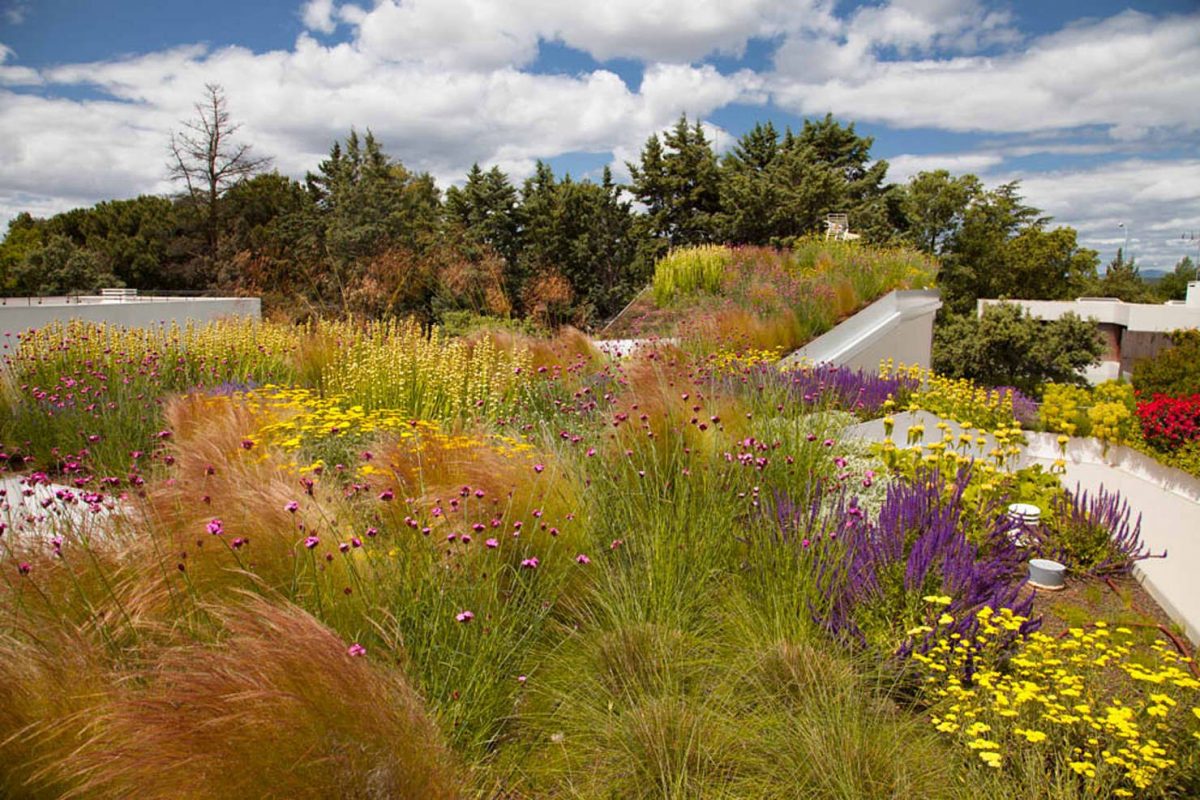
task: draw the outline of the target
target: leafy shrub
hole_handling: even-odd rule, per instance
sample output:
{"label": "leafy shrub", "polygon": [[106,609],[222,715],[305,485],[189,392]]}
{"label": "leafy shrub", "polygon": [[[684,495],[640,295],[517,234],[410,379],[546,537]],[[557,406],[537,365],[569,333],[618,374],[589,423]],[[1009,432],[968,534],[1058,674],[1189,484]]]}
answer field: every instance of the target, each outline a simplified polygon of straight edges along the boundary
{"label": "leafy shrub", "polygon": [[1189,396],[1200,392],[1200,331],[1193,329],[1174,331],[1171,336],[1174,347],[1161,351],[1156,357],[1140,360],[1134,364],[1132,380],[1134,387],[1142,397],[1151,397],[1159,394],[1171,396]]}
{"label": "leafy shrub", "polygon": [[1020,304],[998,303],[985,307],[981,315],[946,316],[935,326],[933,348],[933,367],[938,373],[955,378],[968,378],[989,386],[1012,385],[1031,395],[1046,381],[1065,383],[1084,383],[1083,369],[1098,362],[1104,348],[1094,321],[1084,320],[1073,314],[1067,314],[1058,320],[1046,321],[1035,319]]}

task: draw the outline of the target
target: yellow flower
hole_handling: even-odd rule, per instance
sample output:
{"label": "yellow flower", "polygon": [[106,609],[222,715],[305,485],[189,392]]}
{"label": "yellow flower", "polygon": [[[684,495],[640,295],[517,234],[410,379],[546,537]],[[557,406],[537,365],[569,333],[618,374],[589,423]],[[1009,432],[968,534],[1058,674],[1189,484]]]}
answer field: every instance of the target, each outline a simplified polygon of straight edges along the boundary
{"label": "yellow flower", "polygon": [[942,605],[949,605],[953,602],[951,596],[941,595],[928,595],[921,598],[926,602]]}
{"label": "yellow flower", "polygon": [[1002,763],[1002,757],[999,753],[992,751],[983,751],[978,754],[981,760],[988,766],[994,768],[999,768]]}

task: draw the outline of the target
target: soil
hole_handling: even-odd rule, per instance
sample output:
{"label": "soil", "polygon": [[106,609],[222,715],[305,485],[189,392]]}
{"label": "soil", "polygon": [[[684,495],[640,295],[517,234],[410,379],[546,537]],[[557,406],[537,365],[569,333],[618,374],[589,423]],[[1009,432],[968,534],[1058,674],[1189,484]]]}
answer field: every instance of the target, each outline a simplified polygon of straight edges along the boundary
{"label": "soil", "polygon": [[1066,587],[1057,591],[1030,589],[1036,593],[1034,611],[1043,615],[1042,632],[1056,637],[1071,627],[1081,627],[1102,619],[1111,626],[1124,626],[1133,630],[1137,638],[1147,643],[1160,638],[1170,642],[1178,648],[1181,644],[1187,656],[1193,655],[1192,649],[1180,630],[1135,579],[1127,574],[1105,578],[1084,578],[1068,580]]}

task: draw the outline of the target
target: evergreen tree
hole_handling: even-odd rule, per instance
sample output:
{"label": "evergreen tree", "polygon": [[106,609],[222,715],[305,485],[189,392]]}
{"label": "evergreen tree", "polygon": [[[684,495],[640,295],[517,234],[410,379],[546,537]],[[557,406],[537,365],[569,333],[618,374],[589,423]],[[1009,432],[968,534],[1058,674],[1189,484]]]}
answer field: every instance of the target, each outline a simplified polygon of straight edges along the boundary
{"label": "evergreen tree", "polygon": [[1175,266],[1173,271],[1164,276],[1153,289],[1162,300],[1182,300],[1186,298],[1187,286],[1189,282],[1197,280],[1197,268],[1189,256],[1184,256]]}
{"label": "evergreen tree", "polygon": [[1157,302],[1158,299],[1152,287],[1142,279],[1139,268],[1133,259],[1126,259],[1120,247],[1113,261],[1109,263],[1103,276],[1093,278],[1090,284],[1088,293],[1097,296],[1117,298],[1129,303],[1146,303]]}
{"label": "evergreen tree", "polygon": [[448,221],[462,230],[473,257],[481,258],[489,248],[503,259],[506,274],[505,284],[511,297],[518,297],[524,280],[518,261],[521,248],[521,223],[518,212],[519,196],[505,173],[495,166],[485,172],[475,163],[468,174],[466,183],[461,188],[451,187],[446,194],[445,214]]}
{"label": "evergreen tree", "polygon": [[628,163],[632,181],[630,189],[633,196],[646,207],[645,232],[663,248],[714,242],[718,236],[718,215],[721,209],[717,160],[699,122],[690,127],[684,114],[660,142],[657,133],[651,136],[643,149],[639,165]]}
{"label": "evergreen tree", "polygon": [[[316,251],[324,256],[334,291],[344,307],[348,285],[361,278],[371,259],[394,248],[419,250],[428,244],[438,230],[441,205],[439,193],[431,176],[413,173],[387,155],[369,130],[361,141],[353,129],[343,145],[335,142],[328,158],[319,165],[318,172],[306,175],[306,187],[312,203],[294,212],[287,225],[293,238],[310,241]],[[319,291],[324,281],[314,275],[313,282]]]}

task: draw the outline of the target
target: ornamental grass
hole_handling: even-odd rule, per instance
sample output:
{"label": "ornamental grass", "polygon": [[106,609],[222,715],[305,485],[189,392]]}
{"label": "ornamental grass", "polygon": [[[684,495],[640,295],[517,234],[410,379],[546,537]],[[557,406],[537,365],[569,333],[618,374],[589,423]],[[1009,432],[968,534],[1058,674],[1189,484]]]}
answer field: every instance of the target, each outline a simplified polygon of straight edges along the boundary
{"label": "ornamental grass", "polygon": [[[1049,522],[1059,502],[1127,556],[1140,553],[1118,499],[1067,496],[1053,473],[1015,469],[1020,438],[1012,398],[894,366],[881,376],[822,366],[775,367],[775,351],[729,346],[699,355],[686,344],[649,347],[628,359],[601,360],[576,332],[545,340],[496,331],[456,340],[409,323],[313,322],[254,356],[240,327],[219,327],[193,337],[195,364],[168,379],[163,352],[193,358],[158,341],[121,352],[63,341],[5,372],[20,431],[46,430],[46,446],[5,446],[0,464],[19,467],[21,481],[0,498],[0,794],[17,797],[788,797],[845,798],[1088,797],[1123,791],[1191,797],[1199,740],[1190,737],[1188,660],[1102,638],[1096,625],[1052,643],[1034,634],[1040,605],[1022,585],[1021,562],[1037,549],[1070,545]],[[820,300],[838,314],[881,286],[837,272],[858,250],[815,244],[803,252],[739,251],[731,263],[753,266],[746,299],[770,304],[769,275],[824,284]],[[951,420],[877,447],[846,437],[848,425],[917,404]],[[125,393],[112,417],[75,415],[61,387],[41,398],[43,365]],[[1045,540],[1016,542],[1001,523],[1005,504],[1019,500],[1044,505]],[[1014,674],[1044,687],[1010,723],[980,681],[1021,691]],[[1062,697],[1081,680],[1100,733]],[[1116,707],[1133,709],[1133,727],[1104,727]],[[21,370],[40,377],[23,389],[10,378]]]}

